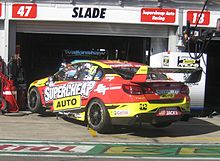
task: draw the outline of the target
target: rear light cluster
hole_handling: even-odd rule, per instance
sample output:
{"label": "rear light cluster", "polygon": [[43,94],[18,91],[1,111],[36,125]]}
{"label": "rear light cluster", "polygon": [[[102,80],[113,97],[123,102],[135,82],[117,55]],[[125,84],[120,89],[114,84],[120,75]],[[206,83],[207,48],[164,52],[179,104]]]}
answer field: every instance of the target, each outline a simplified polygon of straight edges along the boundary
{"label": "rear light cluster", "polygon": [[154,93],[152,89],[149,87],[142,87],[138,85],[127,85],[125,84],[122,86],[124,91],[125,92],[132,95],[137,95],[148,94],[152,94]]}
{"label": "rear light cluster", "polygon": [[181,94],[184,94],[189,95],[189,87],[185,85],[183,86],[182,87],[180,91]]}

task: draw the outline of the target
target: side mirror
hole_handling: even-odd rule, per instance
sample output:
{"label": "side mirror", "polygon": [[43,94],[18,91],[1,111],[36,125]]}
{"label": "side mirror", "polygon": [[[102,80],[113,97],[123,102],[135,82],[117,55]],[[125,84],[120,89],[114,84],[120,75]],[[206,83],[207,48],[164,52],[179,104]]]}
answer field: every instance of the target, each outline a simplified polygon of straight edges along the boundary
{"label": "side mirror", "polygon": [[202,68],[200,68],[196,69],[194,72],[193,71],[187,79],[186,79],[185,83],[196,83],[200,81],[201,80],[202,72],[203,71]]}
{"label": "side mirror", "polygon": [[54,76],[49,76],[48,78],[48,82],[53,82],[54,80]]}

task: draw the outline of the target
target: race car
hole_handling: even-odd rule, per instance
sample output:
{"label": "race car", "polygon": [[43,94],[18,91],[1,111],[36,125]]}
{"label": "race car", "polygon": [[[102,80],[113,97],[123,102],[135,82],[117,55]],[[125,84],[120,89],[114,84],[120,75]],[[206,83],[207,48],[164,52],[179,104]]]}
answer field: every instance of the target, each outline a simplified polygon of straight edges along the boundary
{"label": "race car", "polygon": [[187,121],[190,115],[190,105],[189,88],[182,82],[177,82],[169,78],[164,74],[159,71],[154,70],[145,64],[134,62],[114,60],[77,60],[68,64],[53,75],[43,79],[37,80],[30,84],[28,91],[28,107],[31,112],[38,113],[43,113],[46,109],[50,109],[51,112],[63,114],[74,119],[86,122],[89,127],[101,133],[106,131],[110,125],[133,125],[137,122],[146,122],[151,124],[156,127],[164,127],[169,125],[176,121],[182,120]]}

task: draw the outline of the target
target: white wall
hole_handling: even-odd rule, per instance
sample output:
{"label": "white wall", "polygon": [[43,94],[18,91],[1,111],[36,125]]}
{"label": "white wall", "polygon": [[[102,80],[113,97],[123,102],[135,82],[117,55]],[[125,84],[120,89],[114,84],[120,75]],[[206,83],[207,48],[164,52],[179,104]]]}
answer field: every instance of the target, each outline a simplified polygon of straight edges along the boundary
{"label": "white wall", "polygon": [[5,33],[4,26],[4,22],[2,19],[0,22],[0,56],[4,59],[6,59],[5,46]]}

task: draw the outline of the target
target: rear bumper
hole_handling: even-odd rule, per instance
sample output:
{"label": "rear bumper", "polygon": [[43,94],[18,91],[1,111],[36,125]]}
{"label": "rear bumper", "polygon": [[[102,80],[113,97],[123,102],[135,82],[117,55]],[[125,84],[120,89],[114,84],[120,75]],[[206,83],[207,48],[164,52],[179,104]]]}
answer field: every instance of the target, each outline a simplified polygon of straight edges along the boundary
{"label": "rear bumper", "polygon": [[170,123],[178,121],[188,121],[188,120],[190,117],[190,113],[185,113],[181,115],[175,116],[155,116],[155,113],[144,113],[140,114],[139,114],[134,117],[125,117],[111,118],[111,121],[112,125],[133,125],[137,122],[143,122],[153,124],[166,122],[170,122]]}

